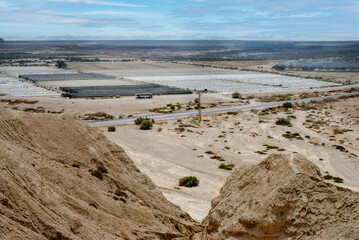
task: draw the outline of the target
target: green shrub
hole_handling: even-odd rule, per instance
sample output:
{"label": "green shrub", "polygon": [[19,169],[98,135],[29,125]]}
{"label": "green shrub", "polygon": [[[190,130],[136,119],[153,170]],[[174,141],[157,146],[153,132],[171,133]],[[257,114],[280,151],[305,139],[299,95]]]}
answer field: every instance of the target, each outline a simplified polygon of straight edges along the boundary
{"label": "green shrub", "polygon": [[228,115],[238,115],[238,112],[233,112],[235,111],[231,112],[227,112]]}
{"label": "green shrub", "polygon": [[267,153],[263,151],[257,151],[253,152],[261,155],[266,155]]}
{"label": "green shrub", "polygon": [[183,177],[179,179],[179,186],[192,187],[198,186],[199,182],[199,180],[194,176],[185,176],[187,177]]}
{"label": "green shrub", "polygon": [[278,125],[287,126],[291,126],[291,122],[287,119],[283,118],[280,118],[276,120],[275,124]]}
{"label": "green shrub", "polygon": [[115,132],[116,131],[116,127],[113,126],[109,126],[108,128],[108,132]]}
{"label": "green shrub", "polygon": [[217,155],[214,155],[209,158],[211,159],[215,159],[219,161],[225,161],[222,157]]}
{"label": "green shrub", "polygon": [[174,130],[179,133],[183,133],[185,130],[185,128],[183,127],[178,127],[180,128],[175,128]]}
{"label": "green shrub", "polygon": [[224,163],[220,164],[218,168],[228,170],[232,170],[235,165],[233,164],[222,164]]}
{"label": "green shrub", "polygon": [[282,134],[282,136],[288,139],[292,139],[303,140],[303,139],[300,135],[299,133],[292,133],[289,131],[288,131],[284,134]]}
{"label": "green shrub", "polygon": [[147,119],[143,121],[142,121],[140,125],[140,129],[143,130],[148,130],[152,128],[153,126],[153,122],[152,124],[151,120]]}
{"label": "green shrub", "polygon": [[280,148],[276,146],[272,146],[270,145],[264,144],[263,146],[267,147],[266,148],[266,150],[274,149],[278,149]]}
{"label": "green shrub", "polygon": [[293,107],[292,103],[288,102],[284,102],[286,103],[283,103],[283,107],[286,108],[293,108]]}
{"label": "green shrub", "polygon": [[332,176],[328,174],[329,175],[325,175],[324,178],[324,179],[329,180],[333,178]]}
{"label": "green shrub", "polygon": [[140,117],[136,119],[135,118],[134,122],[136,125],[140,125],[144,119],[145,118]]}
{"label": "green shrub", "polygon": [[150,121],[152,124],[156,122],[155,121],[154,119],[150,119],[146,117],[147,118],[138,117],[140,118],[135,119],[134,122],[136,125],[141,125],[143,121]]}
{"label": "green shrub", "polygon": [[59,68],[67,68],[67,64],[63,61],[59,61],[61,60],[57,61],[56,62],[56,67]]}
{"label": "green shrub", "polygon": [[344,180],[342,178],[338,177],[333,177],[334,182],[337,183],[343,183]]}

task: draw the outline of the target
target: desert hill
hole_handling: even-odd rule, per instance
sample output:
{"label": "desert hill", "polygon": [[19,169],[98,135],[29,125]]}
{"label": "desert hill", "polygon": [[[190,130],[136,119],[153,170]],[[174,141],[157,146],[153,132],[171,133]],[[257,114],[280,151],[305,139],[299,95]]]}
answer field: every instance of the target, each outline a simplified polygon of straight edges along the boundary
{"label": "desert hill", "polygon": [[165,199],[148,177],[141,173],[121,148],[110,142],[100,133],[88,127],[82,122],[74,120],[72,116],[65,115],[37,114],[29,114],[18,111],[11,111],[0,108],[0,239],[170,239],[188,236],[201,229],[187,214]]}
{"label": "desert hill", "polygon": [[318,168],[312,163],[301,155],[297,154],[279,155],[273,154],[257,165],[236,170],[228,179],[220,191],[220,195],[212,201],[212,207],[210,212],[203,222],[205,229],[202,235],[202,239],[335,239],[359,239],[359,193],[333,185],[324,181]]}
{"label": "desert hill", "polygon": [[319,168],[299,154],[271,155],[255,166],[238,168],[227,180],[218,197],[213,200],[211,210],[200,226],[178,207],[167,201],[148,177],[139,171],[121,148],[107,140],[101,133],[86,126],[83,122],[74,120],[73,116],[64,114],[27,113],[0,108],[0,239],[204,239],[359,239],[359,193],[326,182],[321,175]]}

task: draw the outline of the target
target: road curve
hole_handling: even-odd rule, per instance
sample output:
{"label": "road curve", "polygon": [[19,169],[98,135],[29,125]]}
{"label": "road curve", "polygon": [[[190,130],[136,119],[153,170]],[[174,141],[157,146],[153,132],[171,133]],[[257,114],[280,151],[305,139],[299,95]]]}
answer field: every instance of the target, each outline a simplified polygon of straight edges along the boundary
{"label": "road curve", "polygon": [[[285,102],[296,103],[301,103],[313,101],[318,101],[326,99],[333,99],[348,96],[355,95],[359,95],[359,91],[354,93],[350,93],[338,95],[328,96],[309,98],[294,100],[277,102],[263,103],[256,103],[243,106],[235,106],[219,108],[206,109],[202,110],[202,115],[216,114],[220,113],[224,113],[232,111],[249,110],[280,106]],[[157,114],[147,115],[147,117],[156,120],[166,120],[179,118],[183,118],[197,115],[198,111],[189,111],[176,113],[166,114]],[[135,118],[127,118],[123,119],[104,121],[95,121],[87,122],[88,126],[97,127],[104,126],[125,124],[134,123]]]}

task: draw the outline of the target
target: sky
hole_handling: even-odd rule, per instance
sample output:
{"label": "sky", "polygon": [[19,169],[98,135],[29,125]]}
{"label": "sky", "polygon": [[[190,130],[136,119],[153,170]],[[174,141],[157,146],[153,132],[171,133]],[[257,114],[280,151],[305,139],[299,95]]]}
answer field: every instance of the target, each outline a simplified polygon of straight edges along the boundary
{"label": "sky", "polygon": [[273,0],[269,1],[261,0],[183,0],[179,1],[169,0],[119,0],[51,0],[47,1],[39,0],[0,0],[0,36],[6,40],[286,40],[290,41],[301,40],[327,40],[331,41],[346,40],[359,40],[359,0]]}

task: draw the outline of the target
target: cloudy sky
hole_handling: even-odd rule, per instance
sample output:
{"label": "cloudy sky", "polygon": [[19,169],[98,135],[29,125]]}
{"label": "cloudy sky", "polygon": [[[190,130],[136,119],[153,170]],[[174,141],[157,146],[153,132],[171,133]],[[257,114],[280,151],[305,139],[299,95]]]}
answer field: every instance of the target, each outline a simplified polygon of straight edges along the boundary
{"label": "cloudy sky", "polygon": [[157,39],[202,39],[255,40],[359,40],[359,0],[269,0],[183,0],[179,1],[171,0],[77,0],[0,0],[0,36],[6,40],[107,40],[136,39],[140,40]]}

